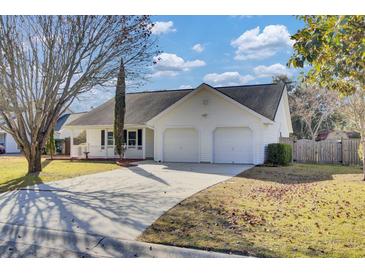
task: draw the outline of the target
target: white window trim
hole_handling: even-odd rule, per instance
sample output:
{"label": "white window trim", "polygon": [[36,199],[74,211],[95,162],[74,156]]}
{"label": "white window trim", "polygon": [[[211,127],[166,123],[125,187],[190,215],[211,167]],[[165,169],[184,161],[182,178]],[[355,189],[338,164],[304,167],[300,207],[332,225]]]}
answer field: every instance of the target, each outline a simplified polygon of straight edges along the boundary
{"label": "white window trim", "polygon": [[[132,129],[134,130],[127,130],[127,147],[130,148],[134,149],[138,147],[138,134],[136,129]],[[130,139],[133,140],[135,141],[135,145],[129,145],[130,137],[129,139],[129,134],[130,132],[134,132],[135,134],[135,139]]]}
{"label": "white window trim", "polygon": [[[106,131],[106,147],[111,148],[112,146],[113,148],[115,144],[114,139],[114,132],[112,131],[108,131],[110,130]],[[114,144],[110,145],[109,144],[109,133],[112,133],[113,134],[112,143]]]}

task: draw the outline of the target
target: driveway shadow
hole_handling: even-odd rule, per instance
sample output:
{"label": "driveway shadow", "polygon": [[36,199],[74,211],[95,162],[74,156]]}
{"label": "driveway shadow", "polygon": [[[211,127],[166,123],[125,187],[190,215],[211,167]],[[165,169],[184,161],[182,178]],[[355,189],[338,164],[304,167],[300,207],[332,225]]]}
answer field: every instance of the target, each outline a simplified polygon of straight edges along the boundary
{"label": "driveway shadow", "polygon": [[138,175],[148,178],[152,179],[152,180],[156,181],[165,185],[170,185],[167,181],[158,176],[157,176],[151,172],[149,172],[142,168],[138,166],[131,166],[133,167],[129,167],[129,170],[133,172]]}
{"label": "driveway shadow", "polygon": [[[36,186],[28,187],[23,189],[0,194],[0,236],[1,242],[15,242],[24,239],[31,239],[32,243],[41,245],[43,241],[54,242],[54,247],[71,250],[81,253],[85,252],[85,246],[93,248],[99,243],[90,238],[90,235],[96,235],[101,239],[105,237],[111,237],[122,238],[121,229],[125,228],[126,238],[130,238],[128,233],[135,233],[134,230],[142,231],[154,220],[150,217],[152,213],[163,206],[164,200],[156,201],[154,192],[147,195],[143,193],[126,193],[103,190],[97,191],[74,192],[44,184],[41,190]],[[28,227],[43,228],[50,230],[68,232],[57,236],[50,234],[40,234],[26,228]],[[34,247],[30,246],[23,250],[19,256],[29,256]],[[8,250],[1,248],[0,257],[8,256]],[[118,250],[108,249],[109,256],[114,256]],[[41,256],[47,257],[47,253]]]}

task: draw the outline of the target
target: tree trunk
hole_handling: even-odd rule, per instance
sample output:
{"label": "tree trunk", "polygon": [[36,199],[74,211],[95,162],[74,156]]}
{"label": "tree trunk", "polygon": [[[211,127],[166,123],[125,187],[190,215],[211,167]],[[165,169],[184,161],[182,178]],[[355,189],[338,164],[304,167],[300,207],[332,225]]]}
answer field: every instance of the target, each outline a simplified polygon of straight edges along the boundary
{"label": "tree trunk", "polygon": [[35,173],[40,172],[42,171],[41,158],[41,149],[37,148],[32,151],[26,156],[28,163],[28,174],[31,173]]}

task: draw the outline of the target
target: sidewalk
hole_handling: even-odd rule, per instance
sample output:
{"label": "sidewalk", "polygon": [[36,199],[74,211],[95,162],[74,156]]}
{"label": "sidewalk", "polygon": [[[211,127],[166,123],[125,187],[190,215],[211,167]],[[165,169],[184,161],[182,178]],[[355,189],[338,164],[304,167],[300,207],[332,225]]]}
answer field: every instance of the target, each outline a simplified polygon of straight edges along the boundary
{"label": "sidewalk", "polygon": [[36,228],[5,224],[0,224],[0,231],[17,231],[16,241],[8,241],[2,238],[2,233],[0,233],[0,257],[6,257],[27,258],[31,257],[44,258],[60,258],[106,257],[121,258],[245,258],[240,256],[232,255],[221,253],[204,251],[192,249],[152,244],[135,241],[125,240],[109,237],[79,233],[72,233],[46,229]]}

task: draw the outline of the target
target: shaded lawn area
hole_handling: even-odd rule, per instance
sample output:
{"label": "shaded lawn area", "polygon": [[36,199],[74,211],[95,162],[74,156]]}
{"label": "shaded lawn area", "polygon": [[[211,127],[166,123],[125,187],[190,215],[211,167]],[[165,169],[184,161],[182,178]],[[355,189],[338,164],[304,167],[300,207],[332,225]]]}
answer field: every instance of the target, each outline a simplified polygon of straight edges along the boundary
{"label": "shaded lawn area", "polygon": [[70,160],[49,160],[43,159],[42,162],[43,169],[41,173],[35,174],[27,175],[27,160],[22,156],[0,156],[0,192],[2,192],[16,189],[39,183],[75,177],[83,175],[96,173],[121,168],[112,161],[76,161],[71,162]]}
{"label": "shaded lawn area", "polygon": [[362,173],[361,168],[330,165],[295,164],[287,167],[255,167],[225,182],[202,191],[182,202],[162,216],[140,236],[139,240],[149,242],[188,247],[262,257],[365,257],[365,182],[361,181]]}

